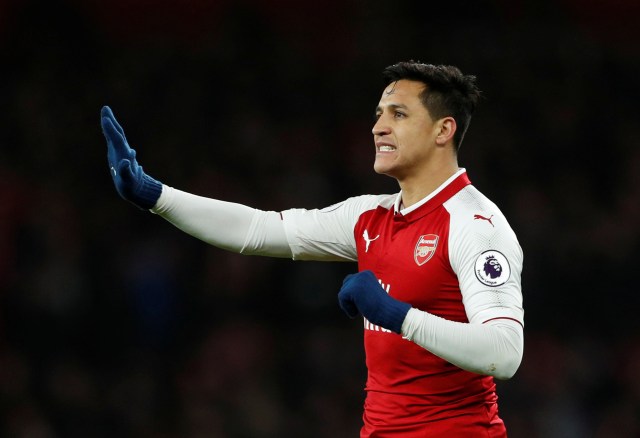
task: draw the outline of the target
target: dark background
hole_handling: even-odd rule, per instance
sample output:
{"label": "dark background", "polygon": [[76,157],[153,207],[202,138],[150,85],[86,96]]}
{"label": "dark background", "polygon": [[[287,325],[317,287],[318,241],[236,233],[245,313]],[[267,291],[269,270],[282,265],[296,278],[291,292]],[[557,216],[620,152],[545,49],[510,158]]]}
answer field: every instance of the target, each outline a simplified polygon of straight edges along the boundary
{"label": "dark background", "polygon": [[357,269],[354,264],[326,264],[240,256],[210,247],[118,198],[110,179],[98,116],[102,105],[111,105],[146,171],[163,182],[183,190],[271,210],[324,207],[351,195],[397,191],[394,180],[373,173],[372,116],[382,90],[380,72],[386,65],[409,59],[458,65],[464,72],[477,75],[484,96],[458,158],[476,186],[503,209],[524,247],[525,359],[513,380],[499,383],[500,409],[512,437],[640,437],[640,336],[638,282],[640,204],[639,93],[640,55],[640,2],[619,0],[604,2],[573,0],[395,1],[193,0],[1,1],[0,11],[0,436],[28,438],[73,437],[355,437],[360,426],[365,375],[360,320],[349,320],[338,309],[336,295],[344,275]]}

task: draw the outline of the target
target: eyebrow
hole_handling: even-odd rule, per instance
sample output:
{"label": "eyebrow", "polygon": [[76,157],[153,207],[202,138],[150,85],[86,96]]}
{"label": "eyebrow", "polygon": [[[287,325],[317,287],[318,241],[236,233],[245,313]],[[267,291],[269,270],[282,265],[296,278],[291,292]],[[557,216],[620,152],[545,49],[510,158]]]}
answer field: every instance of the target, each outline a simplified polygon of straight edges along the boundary
{"label": "eyebrow", "polygon": [[[404,109],[408,109],[408,107],[406,105],[402,104],[389,104],[385,106],[391,110]],[[375,114],[382,112],[382,106],[378,105],[375,110]]]}

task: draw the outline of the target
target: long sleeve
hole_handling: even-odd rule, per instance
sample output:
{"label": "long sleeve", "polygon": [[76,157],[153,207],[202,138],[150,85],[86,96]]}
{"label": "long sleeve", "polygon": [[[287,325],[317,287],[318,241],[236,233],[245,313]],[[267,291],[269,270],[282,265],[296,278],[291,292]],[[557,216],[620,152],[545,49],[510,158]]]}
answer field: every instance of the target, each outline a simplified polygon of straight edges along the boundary
{"label": "long sleeve", "polygon": [[402,336],[412,341],[436,355],[465,370],[481,374],[490,375],[500,379],[509,379],[514,375],[520,364],[523,353],[523,327],[516,321],[504,318],[491,320],[483,324],[475,323],[463,323],[446,320],[432,314],[412,308],[407,315],[402,326]]}
{"label": "long sleeve", "polygon": [[281,216],[278,212],[258,210],[241,204],[227,202],[195,195],[164,185],[161,196],[152,211],[165,219],[183,231],[207,243],[222,249],[243,254],[291,258],[292,254],[288,244]]}

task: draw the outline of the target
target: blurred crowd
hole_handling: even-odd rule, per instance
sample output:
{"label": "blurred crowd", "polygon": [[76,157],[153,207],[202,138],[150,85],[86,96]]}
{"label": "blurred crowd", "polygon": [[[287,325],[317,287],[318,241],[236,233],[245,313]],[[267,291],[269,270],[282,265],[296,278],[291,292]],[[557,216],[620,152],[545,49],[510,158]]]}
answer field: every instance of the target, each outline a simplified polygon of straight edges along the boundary
{"label": "blurred crowd", "polygon": [[241,256],[212,248],[118,198],[109,176],[98,114],[102,105],[111,105],[146,171],[160,181],[186,191],[270,210],[323,207],[355,194],[396,192],[395,181],[373,173],[372,116],[382,88],[380,72],[389,64],[409,59],[456,65],[476,77],[484,96],[458,157],[476,186],[503,209],[524,248],[525,356],[516,377],[498,384],[501,413],[513,438],[640,437],[640,303],[636,264],[640,258],[640,139],[638,78],[640,74],[640,6],[631,1],[615,0],[604,7],[599,2],[503,0],[428,2],[249,0],[166,0],[56,1],[0,0],[0,48],[3,54],[0,95],[0,436],[23,438],[94,437],[191,438],[356,437],[360,426],[365,377],[361,322],[344,317],[335,298],[344,276],[358,269],[355,264],[327,264]]}

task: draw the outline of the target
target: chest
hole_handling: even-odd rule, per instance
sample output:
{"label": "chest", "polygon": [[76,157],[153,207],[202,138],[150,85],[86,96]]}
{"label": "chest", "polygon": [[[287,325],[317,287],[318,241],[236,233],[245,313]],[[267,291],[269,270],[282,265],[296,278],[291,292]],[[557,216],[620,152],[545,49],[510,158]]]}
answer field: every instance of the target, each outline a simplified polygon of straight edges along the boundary
{"label": "chest", "polygon": [[450,217],[445,208],[438,208],[418,218],[409,218],[384,209],[380,208],[361,217],[354,230],[358,256],[359,270],[372,270],[389,294],[420,309],[440,313],[438,310],[450,309],[453,303],[462,303],[457,278],[450,265],[448,243],[450,224]]}

